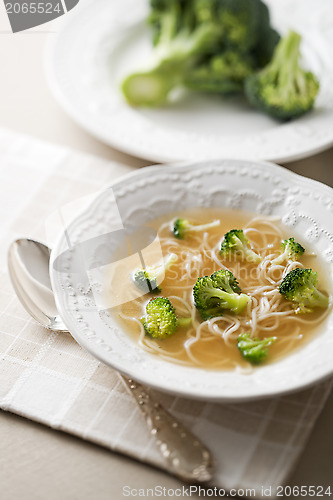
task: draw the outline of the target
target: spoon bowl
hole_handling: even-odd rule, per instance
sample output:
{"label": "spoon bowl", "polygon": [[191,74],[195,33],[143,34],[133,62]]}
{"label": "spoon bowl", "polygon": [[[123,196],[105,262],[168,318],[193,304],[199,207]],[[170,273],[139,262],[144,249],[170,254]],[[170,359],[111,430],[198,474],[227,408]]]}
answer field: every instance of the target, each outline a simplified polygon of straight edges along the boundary
{"label": "spoon bowl", "polygon": [[56,331],[65,332],[67,330],[58,313],[54,298],[49,275],[49,265],[50,251],[48,247],[42,243],[31,239],[18,239],[11,244],[8,255],[8,266],[10,275],[14,289],[18,297],[25,308],[34,319],[44,327]]}

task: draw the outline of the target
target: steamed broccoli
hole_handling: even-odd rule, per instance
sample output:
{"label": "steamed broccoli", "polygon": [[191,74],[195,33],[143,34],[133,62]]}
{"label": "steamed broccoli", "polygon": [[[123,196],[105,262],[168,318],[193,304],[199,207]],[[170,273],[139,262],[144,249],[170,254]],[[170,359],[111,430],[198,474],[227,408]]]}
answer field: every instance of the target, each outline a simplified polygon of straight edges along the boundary
{"label": "steamed broccoli", "polygon": [[[226,93],[242,90],[243,79],[252,71],[260,67],[269,60],[268,54],[277,40],[272,36],[268,45],[264,33],[270,33],[270,29],[268,9],[261,0],[151,0],[151,10],[149,21],[153,31],[154,52],[151,63],[146,70],[129,75],[122,83],[123,94],[130,105],[156,107],[166,103],[172,90],[179,85],[185,85],[197,90]],[[271,47],[268,51],[265,46]]]}
{"label": "steamed broccoli", "polygon": [[270,25],[269,9],[262,1],[254,0],[220,0],[218,9],[213,7],[214,3],[210,0],[197,0],[197,12],[202,20],[211,20],[215,17],[223,28],[222,44],[212,53],[199,62],[186,73],[183,83],[192,90],[216,93],[227,95],[242,92],[245,78],[268,63],[280,38],[278,34]]}
{"label": "steamed broccoli", "polygon": [[216,15],[217,9],[217,2],[210,0],[193,0],[193,8],[195,12],[196,19],[198,23],[207,22],[215,22]]}
{"label": "steamed broccoli", "polygon": [[243,80],[255,70],[255,60],[251,54],[243,54],[236,50],[227,49],[221,54],[214,55],[188,72],[184,79],[184,84],[189,88],[196,91],[211,92],[223,94],[231,94],[241,92],[243,88]]}
{"label": "steamed broccoli", "polygon": [[177,318],[175,311],[175,309],[168,298],[162,297],[158,297],[150,300],[146,306],[146,316],[141,319],[146,335],[155,339],[162,339],[167,338],[174,333],[178,327],[185,327],[191,325],[191,318]]}
{"label": "steamed broccoli", "polygon": [[251,338],[249,334],[244,333],[239,336],[237,342],[237,346],[241,354],[245,359],[253,364],[259,364],[264,361],[268,354],[268,347],[276,341],[276,337],[272,337],[263,339],[257,338]]}
{"label": "steamed broccoli", "polygon": [[222,242],[220,254],[225,258],[230,256],[235,255],[243,260],[257,264],[263,259],[250,248],[250,242],[242,230],[233,229],[226,233]]}
{"label": "steamed broccoli", "polygon": [[259,0],[220,0],[220,8],[217,13],[217,21],[223,26],[224,36],[224,42],[227,46],[236,47],[240,53],[248,52],[256,46],[259,40],[261,31],[269,25],[269,17],[266,17],[268,10],[265,4]]}
{"label": "steamed broccoli", "polygon": [[282,254],[272,261],[272,265],[281,264],[288,260],[296,261],[303,255],[305,251],[304,247],[297,242],[292,237],[287,240],[282,241],[281,246]]}
{"label": "steamed broccoli", "polygon": [[158,297],[157,298],[151,299],[146,306],[146,316],[141,320],[143,324],[146,335],[152,338],[159,339],[167,338],[176,331],[178,324],[174,308],[168,298]]}
{"label": "steamed broccoli", "polygon": [[135,106],[148,106],[153,107],[162,105],[167,101],[169,93],[174,87],[182,83],[183,75],[203,53],[212,51],[218,42],[221,33],[221,29],[218,24],[211,21],[197,22],[195,13],[194,2],[174,0],[159,0],[151,3],[152,11],[150,19],[154,27],[154,39],[155,45],[153,62],[148,70],[129,75],[122,84],[122,90],[128,103]]}
{"label": "steamed broccoli", "polygon": [[243,312],[247,305],[250,299],[246,294],[241,293],[237,280],[229,270],[218,270],[210,276],[206,276],[198,278],[194,286],[193,291],[194,303],[203,319],[206,320],[217,316],[221,316],[225,310],[229,310],[238,314]]}
{"label": "steamed broccoli", "polygon": [[296,268],[287,274],[279,286],[279,292],[283,295],[286,300],[294,302],[297,305],[296,312],[306,313],[311,312],[315,308],[327,308],[329,304],[329,297],[325,294],[319,291],[316,287],[318,280],[317,273],[311,269]]}
{"label": "steamed broccoli", "polygon": [[250,103],[255,107],[267,114],[280,120],[288,120],[298,117],[307,112],[313,107],[315,99],[319,89],[319,84],[316,78],[312,72],[304,70],[300,65],[299,61],[300,57],[300,48],[301,36],[294,31],[290,31],[286,37],[282,38],[276,47],[271,61],[260,71],[247,77],[245,81],[245,93]]}
{"label": "steamed broccoli", "polygon": [[174,221],[172,228],[173,233],[176,238],[180,239],[184,239],[189,233],[193,232],[197,232],[204,231],[213,227],[219,226],[221,221],[217,220],[210,223],[202,225],[192,225],[187,219],[179,218]]}
{"label": "steamed broccoli", "polygon": [[141,290],[146,293],[159,293],[161,290],[158,284],[164,276],[164,274],[171,266],[174,263],[178,260],[177,254],[170,254],[160,263],[154,266],[150,266],[145,268],[138,269],[132,273],[132,279],[135,285]]}

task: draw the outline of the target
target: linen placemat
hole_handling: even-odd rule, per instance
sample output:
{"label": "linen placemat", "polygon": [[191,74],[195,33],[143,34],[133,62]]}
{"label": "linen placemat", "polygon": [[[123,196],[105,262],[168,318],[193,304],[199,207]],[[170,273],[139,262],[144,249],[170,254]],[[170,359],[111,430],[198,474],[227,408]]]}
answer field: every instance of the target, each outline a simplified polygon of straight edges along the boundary
{"label": "linen placemat", "polygon": [[[0,130],[0,260],[1,270],[0,311],[0,408],[7,410],[67,432],[148,463],[163,467],[164,463],[148,431],[140,411],[115,372],[92,357],[73,340],[70,335],[51,332],[37,325],[27,314],[14,295],[6,269],[6,256],[9,243],[17,237],[29,236],[45,240],[44,221],[51,212],[68,202],[85,195],[92,193],[121,175],[130,172],[131,168],[68,150],[27,137]],[[262,497],[262,488],[272,488],[273,493],[277,485],[283,484],[300,454],[331,389],[332,381],[327,381],[312,388],[287,396],[239,404],[219,404],[194,401],[154,392],[157,399],[173,414],[192,430],[212,451],[217,461],[217,470],[212,485],[226,489],[255,489],[257,498]]]}

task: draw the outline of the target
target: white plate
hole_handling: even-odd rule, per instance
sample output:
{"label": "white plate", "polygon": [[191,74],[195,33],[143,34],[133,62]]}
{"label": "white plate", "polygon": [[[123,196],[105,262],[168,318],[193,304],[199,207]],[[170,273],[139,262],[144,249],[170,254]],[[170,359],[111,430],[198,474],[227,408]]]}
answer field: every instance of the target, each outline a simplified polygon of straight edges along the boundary
{"label": "white plate", "polygon": [[[68,226],[56,245],[52,254],[50,273],[59,311],[67,327],[77,341],[92,354],[110,366],[146,384],[171,393],[189,397],[216,400],[244,400],[274,395],[302,388],[331,374],[333,370],[333,314],[322,324],[318,333],[310,342],[280,361],[256,368],[253,373],[246,375],[238,373],[218,371],[206,371],[200,368],[180,366],[161,359],[140,349],[130,337],[123,332],[113,317],[104,310],[96,306],[103,294],[102,289],[103,269],[100,279],[93,278],[93,286],[91,291],[86,269],[100,267],[110,261],[116,237],[110,233],[115,206],[119,208],[124,224],[130,223],[138,226],[162,214],[195,206],[237,208],[281,217],[290,234],[302,236],[302,241],[308,242],[315,251],[323,256],[327,276],[333,276],[333,189],[314,181],[301,177],[273,164],[232,160],[223,160],[168,167],[147,167],[125,177],[97,195],[92,204]],[[85,264],[82,264],[81,245],[85,246]],[[60,268],[58,255],[63,255]],[[72,249],[66,253],[69,243]]]}
{"label": "white plate", "polygon": [[274,24],[282,34],[290,27],[299,31],[304,37],[303,50],[307,64],[319,76],[321,88],[314,111],[291,123],[282,124],[251,109],[245,101],[237,97],[225,102],[218,96],[208,96],[200,94],[189,94],[180,102],[162,109],[133,109],[124,102],[119,86],[124,76],[138,69],[151,51],[150,32],[145,22],[148,0],[95,0],[82,3],[67,15],[68,20],[58,35],[54,35],[46,55],[46,64],[48,79],[55,96],[74,120],[96,137],[108,144],[133,155],[159,162],[227,157],[232,158],[251,158],[278,161],[285,161],[307,156],[330,146],[333,142],[333,60],[331,53],[333,42],[333,12],[331,0],[317,0],[315,10],[312,0],[269,0]]}

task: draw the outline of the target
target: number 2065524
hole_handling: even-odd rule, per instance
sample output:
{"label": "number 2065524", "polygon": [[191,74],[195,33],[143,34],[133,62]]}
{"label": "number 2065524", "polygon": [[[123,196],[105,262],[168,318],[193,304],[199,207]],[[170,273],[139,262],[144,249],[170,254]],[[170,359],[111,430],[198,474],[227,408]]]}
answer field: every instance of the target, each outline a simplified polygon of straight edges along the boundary
{"label": "number 2065524", "polygon": [[8,14],[16,14],[20,13],[25,14],[44,14],[59,13],[57,14],[63,13],[63,9],[61,3],[53,4],[49,2],[46,3],[42,2],[37,2],[29,3],[25,2],[21,3],[16,2],[12,3],[13,2],[5,3],[5,7]]}
{"label": "number 2065524", "polygon": [[276,490],[276,497],[292,497],[290,498],[298,497],[305,497],[303,496],[312,497],[324,497],[328,496],[329,498],[332,494],[330,486],[325,488],[322,486],[278,486]]}

